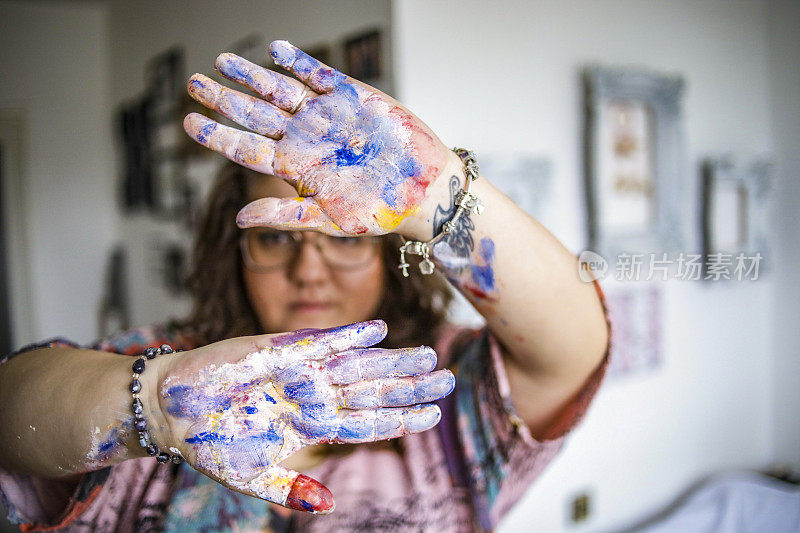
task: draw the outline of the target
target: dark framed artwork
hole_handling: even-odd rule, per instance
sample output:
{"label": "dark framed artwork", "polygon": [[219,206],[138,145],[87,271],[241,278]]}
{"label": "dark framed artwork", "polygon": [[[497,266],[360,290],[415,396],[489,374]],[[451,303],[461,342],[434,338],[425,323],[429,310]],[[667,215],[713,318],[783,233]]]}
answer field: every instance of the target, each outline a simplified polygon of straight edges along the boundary
{"label": "dark framed artwork", "polygon": [[344,41],[344,60],[346,73],[352,77],[362,81],[374,80],[380,78],[382,73],[381,48],[381,34],[377,29],[354,36]]}
{"label": "dark framed artwork", "polygon": [[154,206],[154,192],[152,163],[150,107],[150,101],[147,97],[138,99],[121,107],[117,112],[115,119],[117,134],[122,147],[123,160],[122,179],[120,190],[123,207],[127,210],[132,210]]}
{"label": "dark framed artwork", "polygon": [[152,111],[152,119],[155,125],[173,120],[175,114],[180,106],[181,97],[185,89],[184,55],[182,48],[174,47],[160,53],[149,60],[146,68],[147,78],[147,98],[151,100]]}
{"label": "dark framed artwork", "polygon": [[683,225],[680,214],[683,201],[684,165],[681,100],[684,86],[683,77],[663,74],[640,68],[610,68],[594,65],[584,70],[585,131],[584,160],[590,248],[609,259],[623,251],[668,252],[678,250],[684,241]]}
{"label": "dark framed artwork", "polygon": [[148,87],[146,97],[149,107],[150,166],[152,173],[152,198],[150,206],[156,215],[171,219],[181,219],[185,217],[187,192],[190,186],[187,180],[185,168],[185,149],[186,139],[182,127],[181,113],[185,105],[185,71],[183,50],[178,47],[173,47],[153,57],[148,63],[147,73]]}

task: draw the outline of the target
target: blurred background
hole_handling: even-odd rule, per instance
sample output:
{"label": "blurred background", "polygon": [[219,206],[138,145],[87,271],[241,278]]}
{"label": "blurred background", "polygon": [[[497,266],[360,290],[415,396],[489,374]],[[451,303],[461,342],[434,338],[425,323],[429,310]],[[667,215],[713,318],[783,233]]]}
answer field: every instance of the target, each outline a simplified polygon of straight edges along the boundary
{"label": "blurred background", "polygon": [[[795,285],[800,249],[800,4],[797,0],[441,1],[433,0],[245,1],[0,1],[0,161],[2,165],[0,313],[3,352],[55,335],[84,343],[127,326],[148,324],[184,314],[190,305],[180,286],[197,212],[221,159],[190,145],[179,124],[186,112],[196,110],[184,94],[185,79],[194,72],[212,73],[216,54],[229,50],[266,65],[265,48],[272,39],[287,39],[325,61],[392,94],[425,121],[447,145],[467,146],[477,152],[485,174],[541,221],[577,255],[588,249],[598,254],[593,275],[602,278],[615,328],[612,370],[582,426],[572,434],[562,452],[505,520],[500,531],[620,531],[657,514],[702,480],[728,471],[800,471],[800,299]],[[463,303],[453,311],[455,321],[475,321]],[[688,259],[702,255],[704,266],[696,275],[686,269]],[[715,267],[705,260],[720,253]]]}

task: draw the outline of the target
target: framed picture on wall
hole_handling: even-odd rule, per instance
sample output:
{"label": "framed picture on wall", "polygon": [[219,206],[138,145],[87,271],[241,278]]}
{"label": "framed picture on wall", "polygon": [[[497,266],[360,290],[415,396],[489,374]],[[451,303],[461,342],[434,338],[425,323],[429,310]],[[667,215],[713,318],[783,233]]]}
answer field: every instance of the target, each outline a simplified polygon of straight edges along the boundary
{"label": "framed picture on wall", "polygon": [[[769,255],[768,204],[771,179],[772,165],[766,159],[756,159],[747,164],[737,165],[731,156],[717,158],[706,158],[702,164],[702,194],[701,239],[703,251],[704,265],[707,270],[711,258],[723,259],[719,254],[730,255],[733,262],[735,255],[745,253],[749,258],[756,254],[765,257]],[[731,279],[728,277],[708,277],[704,275],[704,279]],[[761,267],[762,273],[766,262]]]}
{"label": "framed picture on wall", "polygon": [[362,81],[372,80],[380,78],[382,66],[381,55],[381,39],[379,30],[373,30],[347,39],[344,44],[344,60],[346,73],[352,77]]}
{"label": "framed picture on wall", "polygon": [[148,62],[147,75],[147,93],[145,97],[150,106],[148,122],[149,152],[153,194],[150,206],[155,214],[170,219],[180,219],[185,213],[184,196],[186,185],[184,153],[182,147],[186,145],[186,138],[181,125],[181,112],[184,106],[185,92],[184,54],[180,47],[173,47],[156,55]]}
{"label": "framed picture on wall", "polygon": [[152,121],[156,127],[164,123],[173,121],[180,104],[182,95],[185,90],[184,57],[183,50],[179,47],[173,47],[158,54],[149,60],[146,68],[147,72],[147,98],[151,101],[152,111]]}
{"label": "framed picture on wall", "polygon": [[624,251],[651,252],[668,252],[678,249],[683,243],[682,221],[680,217],[684,161],[682,147],[681,104],[684,82],[680,76],[664,75],[645,69],[590,66],[584,71],[585,119],[585,170],[590,248],[609,259]]}

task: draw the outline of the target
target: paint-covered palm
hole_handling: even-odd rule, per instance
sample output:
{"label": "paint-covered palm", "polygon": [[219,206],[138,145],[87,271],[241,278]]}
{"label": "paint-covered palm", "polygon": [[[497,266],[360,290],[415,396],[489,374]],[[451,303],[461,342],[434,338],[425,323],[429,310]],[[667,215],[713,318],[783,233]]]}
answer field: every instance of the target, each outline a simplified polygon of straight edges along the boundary
{"label": "paint-covered palm", "polygon": [[198,73],[189,80],[189,92],[195,99],[255,132],[251,133],[223,126],[199,114],[189,114],[184,123],[187,133],[200,143],[251,169],[282,177],[295,186],[301,196],[294,199],[261,199],[244,208],[237,219],[241,226],[266,225],[283,229],[311,228],[333,235],[377,235],[392,232],[407,216],[416,215],[431,185],[443,171],[449,151],[425,124],[392,98],[325,65],[284,41],[274,41],[269,51],[277,64],[292,72],[301,82],[260,67],[232,54],[222,54],[215,64],[221,74],[252,89],[265,99],[254,98],[222,86]]}
{"label": "paint-covered palm", "polygon": [[315,512],[331,512],[334,505],[331,493],[318,482],[278,464],[305,446],[323,443],[360,443],[392,438],[429,429],[440,420],[440,410],[432,403],[453,391],[454,379],[449,370],[432,371],[437,360],[434,351],[426,347],[392,350],[369,348],[386,336],[386,325],[379,320],[326,330],[304,330],[292,333],[236,339],[217,343],[176,357],[158,388],[161,414],[171,431],[170,440],[193,467],[229,487],[291,508]]}

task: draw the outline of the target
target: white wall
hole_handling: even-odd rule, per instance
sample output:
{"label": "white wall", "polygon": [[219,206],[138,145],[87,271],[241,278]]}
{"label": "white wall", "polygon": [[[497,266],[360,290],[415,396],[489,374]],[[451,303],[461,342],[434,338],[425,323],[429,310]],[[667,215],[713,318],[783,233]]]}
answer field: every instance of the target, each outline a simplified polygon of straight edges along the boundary
{"label": "white wall", "polygon": [[800,24],[800,2],[789,0],[770,0],[768,4],[768,17],[769,67],[771,87],[773,132],[775,141],[775,156],[778,180],[776,189],[775,232],[775,290],[773,311],[774,351],[776,358],[774,370],[775,387],[774,404],[774,431],[776,459],[800,465],[800,367],[800,335],[797,328],[800,323],[800,301],[797,297],[798,265],[800,265],[800,186],[800,32],[796,31]]}
{"label": "white wall", "polygon": [[[395,37],[396,81],[400,98],[450,144],[466,145],[481,153],[522,151],[552,158],[554,171],[553,198],[544,220],[573,251],[583,248],[585,239],[580,170],[581,142],[579,66],[596,59],[608,64],[639,64],[683,74],[689,80],[684,107],[688,181],[695,184],[697,161],[706,154],[774,152],[780,169],[776,210],[774,276],[748,285],[702,287],[686,282],[665,283],[665,366],[660,374],[607,385],[562,454],[508,517],[504,530],[563,530],[567,499],[578,491],[591,490],[595,499],[592,520],[574,530],[604,530],[624,525],[651,513],[700,476],[720,469],[760,467],[776,459],[800,462],[797,336],[798,311],[793,265],[798,265],[797,208],[800,198],[798,150],[798,69],[797,4],[791,1],[731,2],[725,0],[656,2],[629,1],[396,1],[390,15],[388,1],[303,2],[125,2],[114,0],[108,3],[2,2],[0,108],[22,108],[28,120],[25,206],[31,262],[34,339],[62,333],[83,342],[95,335],[95,314],[105,256],[115,236],[124,238],[131,254],[133,322],[156,321],[181,310],[149,286],[143,263],[152,233],[181,236],[179,232],[142,217],[117,219],[111,125],[114,106],[143,90],[145,61],[175,43],[184,45],[189,72],[210,72],[215,54],[250,32],[307,45],[328,42],[365,27],[382,26]],[[696,190],[688,189],[686,217],[694,225]]]}
{"label": "white wall", "polygon": [[[266,54],[266,44],[275,39],[286,39],[301,47],[337,44],[347,37],[364,30],[379,28],[385,32],[385,85],[391,88],[390,9],[389,0],[351,0],[331,2],[303,1],[242,1],[186,0],[166,2],[151,0],[133,2],[113,0],[109,3],[111,45],[110,49],[112,94],[111,103],[115,105],[140,95],[144,88],[145,63],[158,53],[178,44],[185,52],[187,74],[201,72],[221,80],[214,72],[213,65],[216,56],[244,37],[254,34],[260,36],[264,44],[262,54]],[[145,324],[182,314],[188,307],[188,301],[177,300],[162,290],[147,271],[146,260],[151,256],[152,242],[156,239],[186,240],[191,237],[176,225],[152,220],[142,216],[126,217],[120,231],[130,257],[129,274],[129,291],[133,324]],[[263,60],[264,55],[250,60]],[[222,161],[220,157],[212,156],[215,161]]]}
{"label": "white wall", "polygon": [[[748,156],[772,151],[766,4],[723,0],[658,2],[626,1],[460,1],[402,0],[394,3],[395,43],[399,99],[433,127],[446,144],[468,146],[482,153],[526,152],[553,159],[553,198],[544,222],[576,253],[586,245],[581,166],[582,142],[580,67],[594,61],[614,65],[640,65],[684,75],[688,82],[684,103],[687,228],[697,228],[698,162],[703,156],[729,152]],[[584,425],[574,433],[565,450],[502,524],[505,531],[601,530],[622,527],[651,514],[703,475],[726,469],[763,467],[775,459],[772,399],[772,280],[762,279],[757,282],[721,285],[677,281],[663,282],[665,366],[657,374],[611,383],[602,390]],[[577,493],[588,489],[593,496],[592,517],[577,527],[567,523],[567,503]],[[696,251],[697,235],[689,236],[686,251]]]}
{"label": "white wall", "polygon": [[23,158],[24,188],[22,197],[14,200],[23,203],[29,262],[33,324],[25,328],[31,336],[14,340],[17,345],[55,335],[66,336],[84,343],[96,335],[96,311],[101,289],[105,257],[115,233],[114,206],[111,202],[114,184],[109,121],[107,42],[105,9],[101,6],[81,3],[59,4],[20,2],[2,2],[0,8],[3,29],[0,33],[0,61],[3,71],[0,87],[0,108],[19,110],[24,119]]}

